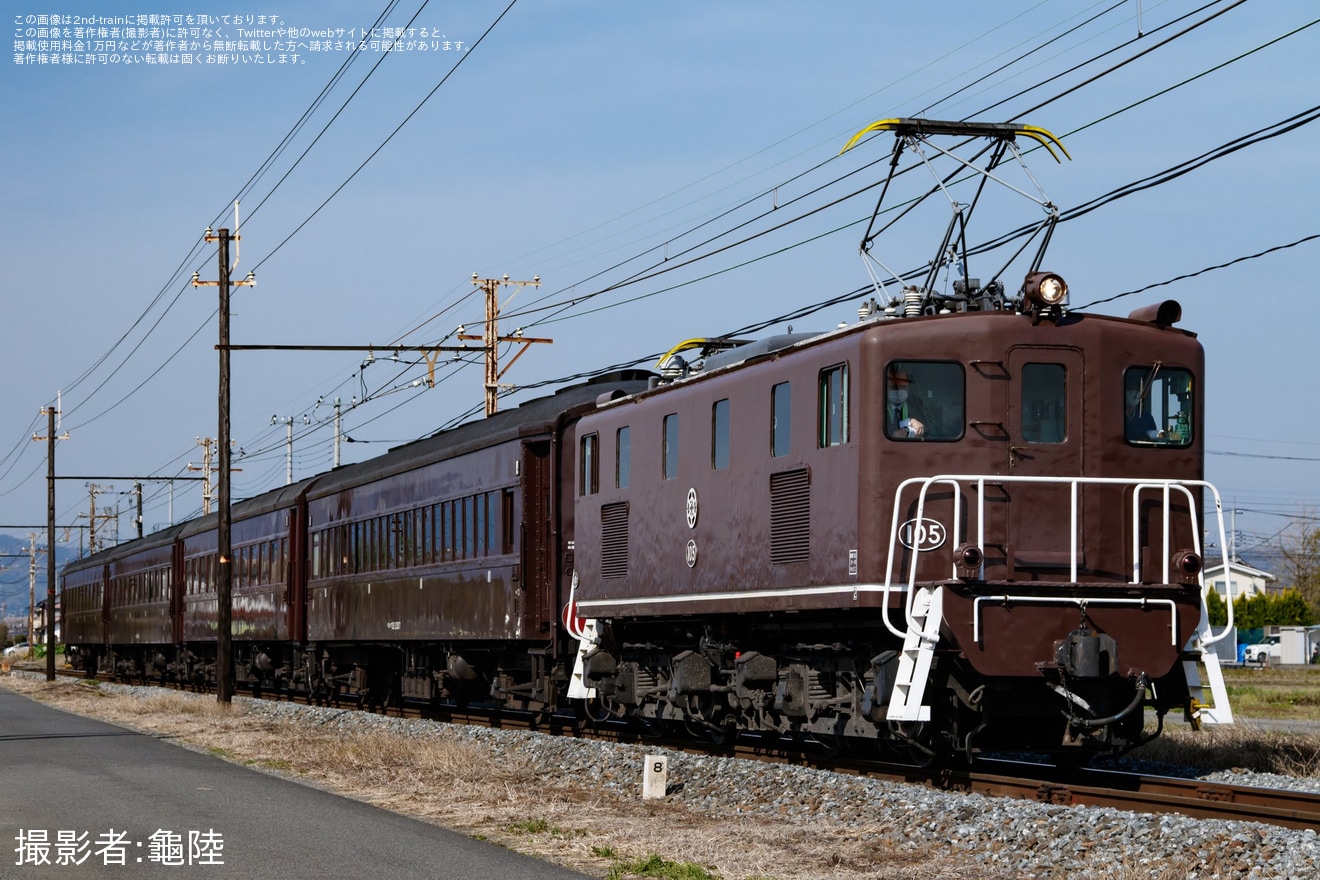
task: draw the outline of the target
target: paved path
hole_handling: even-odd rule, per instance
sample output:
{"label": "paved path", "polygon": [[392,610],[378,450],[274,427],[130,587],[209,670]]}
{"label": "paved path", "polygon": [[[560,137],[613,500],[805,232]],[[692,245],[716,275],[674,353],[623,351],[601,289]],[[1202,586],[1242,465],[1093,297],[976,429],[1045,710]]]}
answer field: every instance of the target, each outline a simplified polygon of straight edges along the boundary
{"label": "paved path", "polygon": [[[303,880],[518,878],[567,880],[586,876],[418,821],[172,745],[153,737],[67,713],[0,689],[0,879],[176,877],[193,880]],[[81,865],[58,864],[62,835],[76,840],[66,848]],[[50,864],[31,864],[44,850]]]}

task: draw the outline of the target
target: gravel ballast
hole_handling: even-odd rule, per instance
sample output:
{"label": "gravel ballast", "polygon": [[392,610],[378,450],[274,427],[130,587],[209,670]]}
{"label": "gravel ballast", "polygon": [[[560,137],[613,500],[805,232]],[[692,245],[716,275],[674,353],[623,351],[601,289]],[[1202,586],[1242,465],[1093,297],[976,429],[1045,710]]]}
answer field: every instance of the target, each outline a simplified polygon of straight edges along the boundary
{"label": "gravel ballast", "polygon": [[[1315,830],[1294,830],[1256,823],[1194,819],[1174,814],[1148,815],[1106,808],[1070,807],[941,791],[920,786],[846,776],[808,768],[686,753],[641,745],[605,743],[519,731],[463,726],[282,702],[236,698],[250,718],[332,730],[345,735],[387,733],[420,739],[437,738],[475,745],[494,762],[524,762],[536,767],[545,780],[572,780],[597,792],[602,799],[639,800],[645,755],[664,754],[668,759],[668,793],[663,803],[706,819],[759,819],[863,835],[879,851],[910,856],[938,852],[954,855],[977,876],[1010,877],[1059,877],[1102,876],[1101,865],[1122,866],[1122,877],[1181,876],[1188,878],[1307,878],[1320,876],[1320,838]],[[1320,791],[1320,779],[1218,770],[1201,778],[1262,787]],[[155,689],[103,684],[102,691],[138,696],[159,694]],[[1170,865],[1183,869],[1170,875]]]}

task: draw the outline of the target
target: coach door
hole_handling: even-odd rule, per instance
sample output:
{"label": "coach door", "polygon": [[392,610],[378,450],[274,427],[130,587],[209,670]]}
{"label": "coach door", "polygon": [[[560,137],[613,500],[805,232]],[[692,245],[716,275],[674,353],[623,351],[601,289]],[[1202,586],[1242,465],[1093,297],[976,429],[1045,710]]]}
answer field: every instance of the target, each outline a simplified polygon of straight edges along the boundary
{"label": "coach door", "polygon": [[524,442],[522,453],[522,556],[523,582],[526,598],[524,611],[525,633],[536,632],[542,622],[555,620],[557,616],[551,549],[552,532],[551,513],[551,443],[547,440]]}
{"label": "coach door", "polygon": [[[1018,347],[1010,351],[1008,366],[1011,379],[1007,401],[1008,455],[1006,474],[1018,477],[1073,477],[1083,473],[1083,434],[1085,394],[1082,353],[1072,348]],[[1072,511],[1069,486],[1063,481],[1049,484],[1007,483],[1004,490],[1009,500],[1007,553],[1010,569],[1066,575],[1073,561],[1069,533]],[[1076,529],[1082,534],[1082,496],[1079,488]],[[1076,560],[1079,570],[1084,567],[1084,547],[1079,546]]]}

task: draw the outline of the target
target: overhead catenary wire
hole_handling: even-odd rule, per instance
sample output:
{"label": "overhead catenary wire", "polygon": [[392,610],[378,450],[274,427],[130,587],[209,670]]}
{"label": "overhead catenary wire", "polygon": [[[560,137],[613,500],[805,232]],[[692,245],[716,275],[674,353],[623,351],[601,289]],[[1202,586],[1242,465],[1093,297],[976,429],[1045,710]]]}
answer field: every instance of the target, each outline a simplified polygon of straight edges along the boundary
{"label": "overhead catenary wire", "polygon": [[459,58],[450,69],[414,108],[366,158],[300,224],[254,265],[253,271],[261,266],[279,251],[325,208],[384,148],[413,118],[474,52],[492,31],[516,4],[518,0],[511,1],[474,43]]}
{"label": "overhead catenary wire", "polygon": [[[318,212],[366,165],[384,146],[421,108],[435,93],[472,52],[476,47],[490,32],[494,27],[508,12],[516,2],[516,0],[512,0],[495,21],[491,24],[477,41],[459,59],[450,70],[432,90],[427,96],[394,130],[385,140],[353,173],[334,193],[313,212],[312,217]],[[183,266],[187,265],[193,259],[193,255],[197,252],[200,247],[200,242],[194,246],[186,258],[174,272],[171,277],[171,282],[167,282],[165,286],[148,307],[130,327],[130,329],[124,333],[123,337],[114,345],[95,363],[84,372],[74,384],[79,384],[107,359],[119,345],[131,335],[132,331],[142,322],[164,295],[165,291],[174,278],[177,278]],[[251,185],[263,175],[273,159],[282,151],[289,141],[291,135],[301,128],[310,114],[320,103],[333,85],[342,75],[346,65],[340,68],[327,86],[313,103],[313,106],[306,111],[299,123],[296,123],[290,134],[285,137],[263,164],[261,168],[256,172],[242,188],[240,188],[240,192],[246,191]],[[98,418],[135,393],[163,369],[185,346],[181,346],[166,362],[162,364],[154,371],[141,383],[115,404],[98,414],[99,415],[82,423],[84,426],[88,422]],[[117,366],[106,379],[94,389],[93,394],[101,389],[138,350],[149,335],[150,331],[148,333],[123,360],[118,368]],[[290,239],[298,231],[312,218],[308,217],[293,233],[277,246],[276,250]],[[377,19],[379,23],[397,3],[390,3]],[[81,404],[76,404],[69,412],[75,411],[80,406],[84,404],[90,399],[91,395],[87,395]],[[381,62],[389,53],[383,53],[381,58],[373,68],[371,72],[374,72]],[[416,14],[420,14],[427,4],[424,1],[409,24],[416,18]],[[195,337],[205,325],[205,321],[189,338],[189,340]],[[295,166],[308,154],[306,149],[294,164]],[[163,313],[153,326],[153,329],[160,324],[164,317]],[[318,140],[329,126],[329,122],[317,136]],[[356,95],[362,84],[361,82],[353,94]],[[274,252],[274,251],[265,255],[267,260]],[[177,302],[179,296],[177,293],[174,302]],[[167,308],[164,313],[168,313],[171,309]],[[266,201],[263,199],[258,208]],[[253,214],[249,214],[248,216],[249,220]],[[285,178],[281,178],[281,184]],[[278,188],[279,184],[278,182],[275,187]],[[27,482],[25,477],[23,482]],[[343,105],[339,110],[342,111]],[[367,76],[370,77],[370,71]],[[346,101],[344,106],[348,105]],[[338,113],[335,114],[337,119]],[[288,176],[286,171],[285,177]],[[292,171],[291,167],[288,171]],[[365,84],[366,78],[363,81]],[[348,99],[351,100],[352,96]]]}
{"label": "overhead catenary wire", "polygon": [[[848,293],[850,294],[843,295],[842,299],[843,298],[848,298],[854,295],[856,295],[852,293]],[[739,264],[742,265],[744,264]]]}
{"label": "overhead catenary wire", "polygon": [[[838,155],[832,155],[811,168],[806,172],[800,173],[778,183],[771,187],[763,189],[755,195],[744,200],[732,208],[717,216],[721,217],[725,216],[732,211],[747,206],[770,196],[778,190],[799,179],[806,173],[817,170],[838,159]],[[1103,74],[1092,77],[1088,80],[1050,98],[1028,111],[1023,111],[1019,116],[1040,108],[1071,93],[1081,87],[1093,83],[1103,75],[1110,74],[1154,50],[1147,49],[1137,55],[1113,65]],[[1176,39],[1187,35],[1199,27],[1231,8],[1230,6],[1208,18],[1194,23],[1159,43],[1159,46],[1164,46]],[[1223,0],[1213,0],[1198,8],[1150,32],[1148,36],[1166,28],[1171,27],[1204,10],[1217,4]],[[1104,51],[1081,62],[1069,69],[1071,71],[1079,70],[1111,54],[1118,49],[1131,44],[1134,40],[1128,40],[1119,46]],[[819,191],[829,186],[840,182],[858,171],[852,171],[834,179],[819,187],[814,191]],[[681,235],[670,237],[666,243],[670,243],[682,237],[707,225],[711,221],[704,221]],[[616,266],[625,264],[639,257],[657,250],[658,245],[647,249],[640,254],[626,260]],[[776,203],[773,210],[764,212],[758,216],[762,217],[781,209],[787,206]],[[1058,77],[1052,77],[1018,94],[1024,94],[1041,85],[1052,81]],[[728,234],[731,230],[726,231],[697,245],[706,244]],[[979,116],[998,106],[996,104],[977,112],[974,116]],[[633,283],[637,280],[637,276],[633,276],[618,284]],[[945,98],[930,107],[932,108],[959,92],[955,91]],[[651,268],[669,261],[672,258],[666,255],[665,259],[654,265]],[[746,225],[759,217],[735,226],[734,230]],[[580,280],[569,286],[575,287],[586,282],[584,280]],[[533,302],[538,302],[556,294],[548,293],[539,300]],[[1246,0],[1234,0],[1233,6],[1238,5]],[[688,248],[681,253],[690,253],[693,248]],[[601,273],[596,274],[585,280],[592,280]],[[608,292],[609,288],[597,293]],[[884,161],[884,156],[876,162]],[[558,292],[562,293],[565,288],[561,288]],[[1020,56],[1018,60],[1022,57],[1028,57],[1031,53],[1026,56]],[[640,275],[645,273],[637,273]]]}
{"label": "overhead catenary wire", "polygon": [[[265,172],[260,170],[252,176],[249,180],[248,184],[245,184],[244,191],[254,180],[259,179],[260,175]],[[323,99],[325,94],[328,92],[329,86],[325,87],[327,88],[322,90],[322,94],[318,96],[317,100],[313,102],[314,106],[319,104],[319,102]],[[308,116],[308,112],[306,110],[302,118],[301,118],[300,122],[295,124],[294,129],[291,129],[291,132],[299,128],[302,122],[305,121]],[[381,16],[385,15],[392,9],[394,4],[389,4],[381,14]],[[336,81],[342,74],[343,69],[342,66],[340,71],[336,73],[335,77],[332,78],[332,83]],[[277,146],[276,150],[272,151],[272,157],[278,154],[282,148],[282,146]],[[263,168],[269,167],[269,161],[271,157],[268,157],[268,161],[263,163]],[[280,143],[282,144],[287,144],[289,137],[287,134],[285,140]],[[391,133],[390,137],[393,137],[393,134],[398,132],[398,128],[396,128],[394,133]],[[407,122],[407,118],[403,121],[405,122],[400,124],[399,128],[401,128],[403,124]],[[380,21],[382,17],[378,17],[377,21]],[[505,13],[500,13],[502,18]],[[269,258],[270,254],[269,253],[265,259]],[[506,7],[505,14],[509,10]],[[411,118],[412,114],[410,114],[408,118]],[[431,98],[428,94],[427,99]],[[486,32],[489,33],[489,27]],[[434,94],[434,88],[431,94]],[[416,113],[416,109],[412,112]],[[360,166],[358,170],[361,170],[361,166]],[[497,19],[496,22],[497,24],[499,19]],[[492,23],[491,27],[495,26]],[[444,80],[442,80],[441,83],[442,85]],[[426,99],[424,99],[423,102],[424,104]],[[321,207],[324,207],[324,202]],[[483,40],[485,36],[483,33]],[[438,88],[439,84],[435,87]],[[385,141],[388,142],[389,138]],[[349,177],[350,181],[352,176]],[[316,209],[319,211],[321,208]],[[373,71],[376,69],[373,67]],[[448,75],[447,73],[446,77],[447,79]],[[356,89],[354,93],[356,95]],[[322,133],[325,131],[322,129]],[[368,160],[369,162],[370,158],[369,156]],[[358,172],[354,172],[355,175]],[[333,193],[331,197],[333,199]],[[510,3],[510,8],[512,5]],[[455,69],[457,66],[455,64]],[[475,45],[472,47],[475,48]],[[370,76],[370,73],[367,75]],[[419,109],[421,105],[419,105]],[[460,61],[461,64],[461,58]],[[451,71],[452,74],[452,68]],[[347,181],[344,182],[347,183]],[[335,191],[338,192],[338,190]],[[342,106],[341,109],[342,111]],[[305,156],[305,151],[304,154]],[[342,184],[341,187],[342,189]],[[264,263],[264,258],[263,261]]]}
{"label": "overhead catenary wire", "polygon": [[[179,263],[153,299],[115,343],[66,387],[65,391],[73,391],[110,357],[127,339],[161,300],[169,289],[185,270],[186,266],[191,265],[205,246],[204,238],[199,235],[187,254]],[[230,203],[242,197],[263,176],[276,158],[280,155],[348,69],[358,57],[358,53],[350,53],[344,62],[290,130],[258,169],[239,190]],[[397,4],[399,0],[390,0],[378,16],[373,27],[380,24]],[[211,225],[217,224],[229,209],[227,207],[213,218]],[[179,298],[178,294],[165,311],[168,312]],[[152,329],[160,324],[159,318]],[[370,77],[371,71],[364,80]]]}
{"label": "overhead catenary wire", "polygon": [[[627,286],[639,283],[686,266],[701,259],[705,259],[755,239],[779,230],[824,208],[816,208],[802,215],[782,222],[726,245],[692,258],[684,262],[673,262],[673,258],[668,258],[652,265],[647,269],[598,290],[576,295],[569,299],[562,300],[541,309],[553,312],[557,309],[575,307],[588,300]],[[1160,42],[1160,46],[1166,45],[1173,40],[1185,36],[1209,21],[1246,0],[1237,0],[1232,5],[1216,12],[1208,18],[1194,23]],[[784,205],[741,223],[731,229],[708,238],[704,241],[682,252],[684,254],[690,253],[694,248],[712,243],[732,231],[743,227],[759,218],[778,212]],[[1032,110],[1038,109],[1075,91],[1082,86],[1095,82],[1099,77],[1099,75],[1088,78],[1082,83],[1070,87],[1035,106]],[[1106,74],[1114,72],[1132,61],[1149,53],[1152,49],[1146,49],[1137,55],[1106,68]],[[836,199],[825,207],[829,207],[880,185],[876,183],[856,190],[846,196]],[[855,171],[842,175],[812,191],[819,192],[830,186],[843,180],[855,173]],[[1263,45],[1273,45],[1283,38],[1300,32],[1310,25],[1292,31]],[[529,308],[525,308],[513,314],[509,317],[525,317],[531,313]],[[532,322],[531,326],[547,323],[548,319],[545,318]],[[1199,76],[1184,80],[1179,86],[1195,81]],[[1244,53],[1231,60],[1240,60],[1253,53]],[[1126,110],[1138,106],[1141,102],[1136,102],[1122,109]],[[1159,92],[1165,95],[1177,86]],[[1221,69],[1224,65],[1214,65],[1213,70]],[[1214,3],[1204,5],[1201,10],[1213,5]],[[831,231],[838,231],[847,226],[842,226]],[[1016,237],[1016,231],[1007,237]],[[1017,114],[1016,119],[1024,114]],[[816,167],[824,166],[823,162]],[[546,297],[542,297],[540,301],[544,301]],[[1109,118],[1116,114],[1109,114]],[[750,204],[750,200],[743,204]]]}

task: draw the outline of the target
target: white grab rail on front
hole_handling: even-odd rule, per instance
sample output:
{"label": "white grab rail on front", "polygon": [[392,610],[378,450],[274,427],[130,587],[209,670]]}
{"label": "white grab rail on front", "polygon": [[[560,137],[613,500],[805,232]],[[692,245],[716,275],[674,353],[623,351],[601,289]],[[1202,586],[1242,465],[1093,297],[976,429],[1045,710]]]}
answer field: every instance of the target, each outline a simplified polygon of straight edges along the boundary
{"label": "white grab rail on front", "polygon": [[[1017,476],[993,475],[941,474],[935,476],[911,478],[902,481],[895,490],[883,593],[882,614],[884,625],[897,637],[906,638],[909,631],[922,628],[914,618],[912,605],[921,550],[919,540],[911,550],[907,582],[902,587],[893,585],[893,568],[899,532],[903,493],[919,485],[915,519],[918,524],[923,521],[927,495],[932,486],[947,485],[953,488],[953,522],[950,531],[950,547],[962,546],[962,486],[974,486],[976,495],[976,546],[981,551],[983,575],[985,550],[985,485],[1011,483],[1058,485],[1068,487],[1070,502],[1070,581],[1078,582],[1079,519],[1079,488],[1087,484],[1133,487],[1132,547],[1133,551],[1132,584],[1140,584],[1140,500],[1143,492],[1154,490],[1161,492],[1163,517],[1163,582],[1168,583],[1170,573],[1172,520],[1171,499],[1175,491],[1187,500],[1194,552],[1203,557],[1199,519],[1191,489],[1207,489],[1214,499],[1220,547],[1226,572],[1228,563],[1222,499],[1215,486],[1204,480],[1154,480],[1146,478]],[[889,617],[889,596],[894,589],[905,589],[904,629],[897,628]],[[1217,636],[1211,629],[1201,643],[1207,646],[1224,638],[1232,628],[1232,579],[1227,578],[1228,623]],[[1203,567],[1197,578],[1201,588],[1202,614],[1206,613],[1207,588]],[[956,563],[951,563],[951,576],[956,577]]]}

